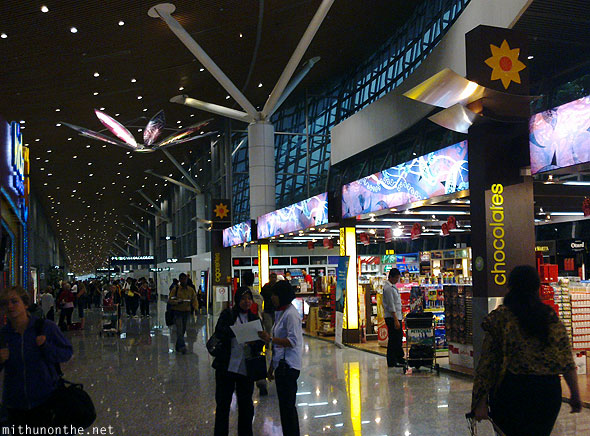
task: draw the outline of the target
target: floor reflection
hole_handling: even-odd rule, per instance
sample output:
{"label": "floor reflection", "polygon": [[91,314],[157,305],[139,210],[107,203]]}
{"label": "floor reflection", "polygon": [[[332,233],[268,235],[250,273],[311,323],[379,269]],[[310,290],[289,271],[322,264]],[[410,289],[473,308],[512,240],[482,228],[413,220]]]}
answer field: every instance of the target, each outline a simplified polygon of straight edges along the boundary
{"label": "floor reflection", "polygon": [[[202,315],[196,316],[189,324],[187,331],[188,355],[174,353],[175,330],[164,326],[165,305],[152,306],[152,318],[123,318],[123,331],[116,337],[100,336],[100,311],[89,311],[86,331],[68,333],[74,345],[75,357],[63,367],[68,379],[83,383],[95,401],[98,414],[96,426],[114,426],[116,434],[174,436],[213,434],[215,402],[214,370],[210,367],[212,360],[205,348],[207,336],[214,328],[214,318]],[[453,435],[468,434],[464,415],[470,404],[471,383],[468,379],[422,372],[404,376],[400,369],[388,369],[384,357],[348,348],[340,349],[329,343],[306,337],[303,369],[299,381],[298,404],[302,435],[334,434],[341,435]],[[268,397],[259,397],[256,389],[254,396],[256,411],[254,430],[255,435],[282,435],[275,387],[271,382]],[[579,415],[570,415],[565,404],[553,435],[573,435],[590,434],[590,410]],[[234,401],[231,422],[232,429],[238,427]],[[479,435],[493,434],[482,430]]]}

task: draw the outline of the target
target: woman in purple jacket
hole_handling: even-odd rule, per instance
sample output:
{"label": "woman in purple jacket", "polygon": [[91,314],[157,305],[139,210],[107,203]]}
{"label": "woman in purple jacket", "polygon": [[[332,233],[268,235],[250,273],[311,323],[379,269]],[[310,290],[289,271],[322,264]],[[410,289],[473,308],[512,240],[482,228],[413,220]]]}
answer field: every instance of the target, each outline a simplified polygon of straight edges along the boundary
{"label": "woman in purple jacket", "polygon": [[0,291],[0,305],[6,314],[8,322],[0,331],[0,370],[4,370],[4,377],[2,401],[7,410],[10,424],[19,425],[28,425],[32,427],[47,427],[52,425],[52,411],[49,403],[52,395],[56,389],[59,378],[55,364],[68,361],[72,355],[72,345],[63,335],[55,323],[47,320],[41,322],[27,312],[30,300],[27,292],[21,286],[14,286]]}

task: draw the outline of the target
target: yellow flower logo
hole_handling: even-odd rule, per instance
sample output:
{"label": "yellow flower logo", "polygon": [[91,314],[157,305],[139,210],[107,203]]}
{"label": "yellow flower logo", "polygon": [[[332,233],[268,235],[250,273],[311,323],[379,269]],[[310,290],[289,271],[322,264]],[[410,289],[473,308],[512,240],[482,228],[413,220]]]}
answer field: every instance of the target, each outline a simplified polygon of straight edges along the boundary
{"label": "yellow flower logo", "polygon": [[526,68],[526,65],[518,59],[520,51],[519,47],[512,50],[506,40],[504,40],[499,48],[491,43],[490,46],[492,56],[484,61],[492,69],[491,80],[501,80],[505,89],[508,89],[509,85],[513,81],[519,84],[521,83],[519,72]]}
{"label": "yellow flower logo", "polygon": [[222,219],[224,219],[229,214],[229,210],[227,206],[223,203],[220,203],[215,206],[214,212],[217,218]]}

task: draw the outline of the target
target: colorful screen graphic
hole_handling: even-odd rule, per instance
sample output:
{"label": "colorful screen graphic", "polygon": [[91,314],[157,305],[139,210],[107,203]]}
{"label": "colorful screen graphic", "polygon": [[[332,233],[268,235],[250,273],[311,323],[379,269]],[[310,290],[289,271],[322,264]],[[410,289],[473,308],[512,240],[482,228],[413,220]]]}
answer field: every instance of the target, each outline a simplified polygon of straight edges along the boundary
{"label": "colorful screen graphic", "polygon": [[468,189],[468,151],[467,140],[453,145],[388,169],[343,186],[342,197],[342,209],[343,217],[347,218],[396,207],[413,202]]}
{"label": "colorful screen graphic", "polygon": [[530,128],[529,143],[532,174],[566,167],[583,163],[590,162],[590,95],[535,115],[530,120]]}
{"label": "colorful screen graphic", "polygon": [[264,215],[258,218],[257,234],[259,239],[263,239],[278,235],[305,229],[310,227],[323,225],[328,223],[328,197],[326,192],[281,209]]}
{"label": "colorful screen graphic", "polygon": [[251,225],[251,221],[246,221],[225,229],[223,231],[223,247],[230,247],[248,242],[251,242],[252,238]]}

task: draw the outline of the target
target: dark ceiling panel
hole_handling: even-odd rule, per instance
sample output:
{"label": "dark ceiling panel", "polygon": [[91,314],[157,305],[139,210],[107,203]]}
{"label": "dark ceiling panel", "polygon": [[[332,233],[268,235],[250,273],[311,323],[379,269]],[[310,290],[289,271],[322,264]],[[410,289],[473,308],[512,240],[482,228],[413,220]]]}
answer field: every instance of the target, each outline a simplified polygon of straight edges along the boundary
{"label": "dark ceiling panel", "polygon": [[[227,104],[226,93],[208,72],[200,72],[200,65],[161,20],[148,17],[146,12],[156,1],[133,0],[48,0],[44,2],[28,0],[3,0],[0,4],[0,30],[9,36],[0,40],[1,65],[0,112],[8,120],[25,120],[24,140],[31,148],[31,177],[33,189],[37,192],[64,242],[76,273],[90,271],[104,260],[125,214],[140,220],[140,212],[128,205],[132,201],[147,205],[134,191],[145,185],[144,191],[154,199],[163,191],[162,182],[152,177],[146,178],[143,170],[149,168],[160,174],[179,174],[161,153],[140,155],[126,154],[125,150],[79,137],[70,129],[55,126],[61,120],[96,130],[102,129],[92,110],[103,106],[106,112],[123,122],[144,116],[148,118],[133,124],[143,125],[160,109],[164,109],[171,126],[179,119],[184,126],[207,115],[167,101],[179,92],[180,85],[192,97],[219,104]],[[322,59],[301,85],[301,89],[321,87],[352,69],[376,50],[410,15],[419,0],[376,0],[372,1],[338,0],[334,5],[304,58],[321,55]],[[249,70],[255,45],[259,2],[252,0],[177,0],[174,15],[239,87],[243,86]],[[262,105],[319,5],[320,0],[266,0],[264,10],[262,40],[251,80],[244,92],[254,105]],[[171,152],[181,160],[208,151],[207,139],[172,148]],[[40,12],[42,3],[49,7],[49,13]],[[69,32],[74,25],[78,33]],[[130,130],[139,138],[136,128]]]}

